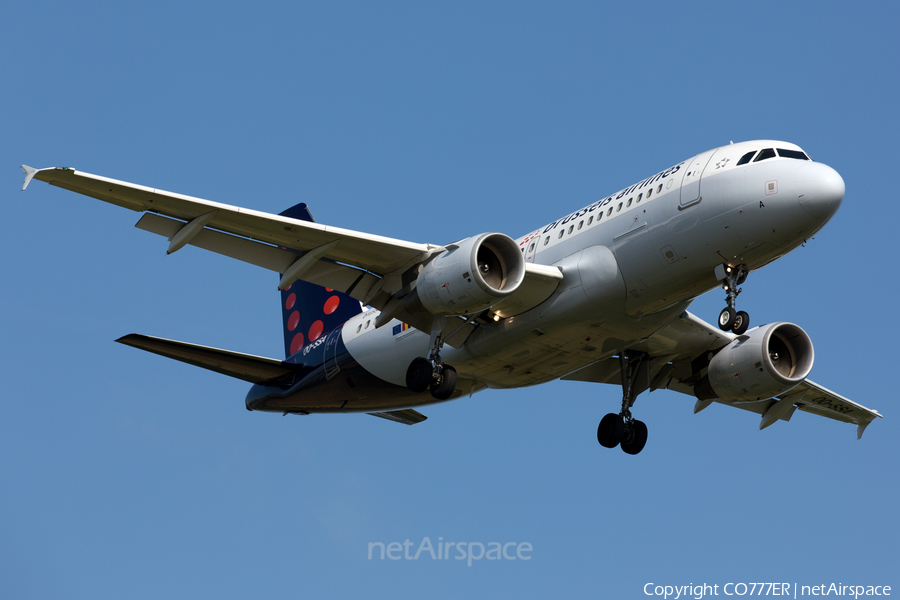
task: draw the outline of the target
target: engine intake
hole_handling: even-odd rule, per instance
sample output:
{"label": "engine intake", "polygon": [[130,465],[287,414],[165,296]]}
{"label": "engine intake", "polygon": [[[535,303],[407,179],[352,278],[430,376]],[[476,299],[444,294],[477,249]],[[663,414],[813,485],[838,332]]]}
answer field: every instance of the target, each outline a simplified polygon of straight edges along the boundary
{"label": "engine intake", "polygon": [[694,393],[700,400],[719,399],[731,402],[751,402],[771,398],[790,390],[806,379],[812,368],[814,360],[814,350],[810,338],[802,328],[790,323],[777,323],[757,328],[738,338],[720,350],[710,361],[708,375],[695,385]]}
{"label": "engine intake", "polygon": [[515,242],[508,236],[498,233],[484,233],[458,242],[426,264],[417,277],[416,286],[404,299],[403,308],[410,313],[427,312],[437,315],[471,314],[488,308],[510,295],[521,285],[525,275],[525,264],[523,256]]}

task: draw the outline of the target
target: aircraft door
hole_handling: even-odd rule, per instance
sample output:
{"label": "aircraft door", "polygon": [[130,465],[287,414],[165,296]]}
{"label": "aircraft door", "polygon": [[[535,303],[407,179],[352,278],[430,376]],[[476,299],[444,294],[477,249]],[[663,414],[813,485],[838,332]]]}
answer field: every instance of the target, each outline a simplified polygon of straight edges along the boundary
{"label": "aircraft door", "polygon": [[689,206],[699,202],[702,198],[701,189],[701,177],[706,167],[714,156],[718,149],[705,152],[695,157],[685,165],[681,188],[680,199],[680,206],[683,207]]}
{"label": "aircraft door", "polygon": [[537,253],[541,239],[540,230],[538,230],[528,235],[523,243],[523,254],[526,262],[534,262],[536,253]]}
{"label": "aircraft door", "polygon": [[540,236],[527,242],[525,249],[525,261],[533,263],[537,249],[538,243]]}
{"label": "aircraft door", "polygon": [[329,333],[324,345],[324,350],[323,357],[326,380],[332,379],[340,370],[337,360],[338,343],[341,337],[342,327],[341,326]]}

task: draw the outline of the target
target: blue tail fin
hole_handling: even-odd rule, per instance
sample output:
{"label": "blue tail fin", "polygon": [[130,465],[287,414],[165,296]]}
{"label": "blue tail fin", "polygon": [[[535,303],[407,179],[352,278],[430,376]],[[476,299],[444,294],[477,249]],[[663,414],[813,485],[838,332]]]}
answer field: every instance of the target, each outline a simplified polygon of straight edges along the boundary
{"label": "blue tail fin", "polygon": [[[288,288],[281,291],[281,300],[285,349],[285,356],[289,357],[302,350],[304,345],[313,342],[334,330],[354,316],[362,312],[360,302],[345,294],[298,279]],[[296,219],[315,222],[314,218],[305,203],[301,203],[280,213],[280,215]]]}

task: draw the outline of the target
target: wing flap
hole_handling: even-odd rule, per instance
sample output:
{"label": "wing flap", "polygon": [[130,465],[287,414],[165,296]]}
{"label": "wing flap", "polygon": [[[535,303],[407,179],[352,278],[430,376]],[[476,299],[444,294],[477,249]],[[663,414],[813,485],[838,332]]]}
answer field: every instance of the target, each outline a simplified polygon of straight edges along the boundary
{"label": "wing flap", "polygon": [[[282,274],[299,257],[296,252],[225,233],[204,228],[193,237],[188,244]],[[378,277],[356,268],[320,259],[303,276],[303,280],[348,294],[358,300],[362,301],[374,285],[379,281]],[[186,223],[151,213],[146,213],[134,227],[171,239]]]}
{"label": "wing flap", "polygon": [[271,384],[290,378],[296,370],[297,366],[283,361],[172,340],[137,334],[130,334],[116,340],[116,342],[236,378],[256,384]]}

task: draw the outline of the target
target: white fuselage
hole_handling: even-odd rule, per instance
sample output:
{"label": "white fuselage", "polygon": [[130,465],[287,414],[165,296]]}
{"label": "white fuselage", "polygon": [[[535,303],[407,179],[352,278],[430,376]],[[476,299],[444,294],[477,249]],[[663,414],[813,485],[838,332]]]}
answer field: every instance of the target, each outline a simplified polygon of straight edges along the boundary
{"label": "white fuselage", "polygon": [[[819,230],[835,212],[845,192],[842,178],[828,166],[808,160],[777,157],[737,166],[740,157],[760,148],[780,148],[800,152],[794,144],[765,140],[734,144],[707,151],[516,239],[527,261],[561,268],[564,278],[554,294],[533,310],[478,327],[460,349],[445,347],[441,356],[459,372],[458,391],[466,393],[487,387],[521,387],[553,380],[601,359],[607,358],[658,332],[681,313],[694,298],[719,286],[714,270],[721,264],[744,264],[753,271],[790,252]],[[407,366],[414,357],[428,355],[429,335],[412,328],[396,336],[391,325],[375,329],[376,309],[357,315],[343,327],[343,341],[351,355],[371,374],[403,387]]]}

